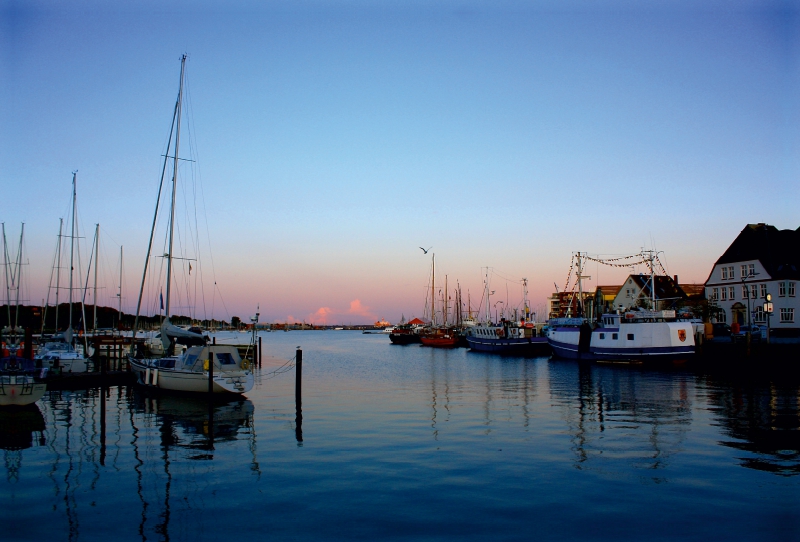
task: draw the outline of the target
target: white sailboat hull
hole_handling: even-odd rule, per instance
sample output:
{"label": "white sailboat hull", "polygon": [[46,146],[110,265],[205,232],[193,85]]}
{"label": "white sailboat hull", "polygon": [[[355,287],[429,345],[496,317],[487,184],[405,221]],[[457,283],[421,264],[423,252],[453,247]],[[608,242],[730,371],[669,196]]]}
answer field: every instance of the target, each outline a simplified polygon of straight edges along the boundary
{"label": "white sailboat hull", "polygon": [[0,406],[22,406],[31,404],[41,399],[46,390],[46,384],[33,381],[33,377],[26,375],[3,375],[0,379]]}

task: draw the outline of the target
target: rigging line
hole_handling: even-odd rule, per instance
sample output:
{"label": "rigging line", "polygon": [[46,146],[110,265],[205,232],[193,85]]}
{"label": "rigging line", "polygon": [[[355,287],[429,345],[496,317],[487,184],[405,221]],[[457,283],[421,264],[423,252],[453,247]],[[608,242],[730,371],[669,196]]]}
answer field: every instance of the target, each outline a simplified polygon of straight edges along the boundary
{"label": "rigging line", "polygon": [[[150,259],[153,238],[157,222],[158,215],[158,211],[168,159],[165,158],[163,164],[157,199],[155,212],[144,267],[144,272],[145,276]],[[143,278],[138,298],[136,314],[133,331],[133,338],[135,339],[142,299],[145,283],[144,275]],[[177,99],[174,109],[173,117],[170,130],[170,133],[167,144],[167,154],[171,143],[174,127],[180,101]]]}

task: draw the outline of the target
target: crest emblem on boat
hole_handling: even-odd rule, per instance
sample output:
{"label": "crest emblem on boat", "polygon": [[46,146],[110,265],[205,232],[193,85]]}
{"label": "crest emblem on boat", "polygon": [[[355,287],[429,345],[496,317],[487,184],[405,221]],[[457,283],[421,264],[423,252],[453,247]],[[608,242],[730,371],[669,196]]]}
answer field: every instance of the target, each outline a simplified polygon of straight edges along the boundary
{"label": "crest emblem on boat", "polygon": [[682,329],[678,330],[678,337],[681,342],[685,342],[686,338],[686,331],[685,329]]}

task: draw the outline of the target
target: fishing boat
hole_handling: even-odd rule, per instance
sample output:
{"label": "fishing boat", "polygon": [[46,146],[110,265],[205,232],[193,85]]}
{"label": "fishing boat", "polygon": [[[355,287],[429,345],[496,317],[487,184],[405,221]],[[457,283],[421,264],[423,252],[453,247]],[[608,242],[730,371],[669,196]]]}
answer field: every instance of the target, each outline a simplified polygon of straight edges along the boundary
{"label": "fishing boat", "polygon": [[[173,154],[166,151],[156,208],[138,301],[132,344],[135,340],[145,283],[157,220],[160,195],[169,160],[172,159],[172,193],[168,231],[168,252],[164,255],[167,264],[166,275],[165,319],[159,329],[164,353],[164,357],[146,357],[134,351],[129,357],[129,364],[138,384],[146,387],[172,391],[243,394],[253,388],[254,375],[234,346],[207,344],[208,338],[194,329],[185,329],[170,323],[169,318],[171,303],[173,264],[173,249],[175,208],[179,158],[181,119],[184,89],[184,79],[186,54],[181,59],[180,82],[172,129],[167,147],[172,148]],[[176,347],[179,343],[187,347],[185,351],[176,354]],[[172,138],[173,131],[175,135],[174,144]]]}
{"label": "fishing boat", "polygon": [[391,343],[401,345],[420,343],[420,333],[425,324],[425,322],[417,318],[415,318],[410,321],[396,325],[389,335]]}
{"label": "fishing boat", "polygon": [[[650,266],[650,308],[638,307],[615,313],[602,314],[597,321],[592,322],[582,314],[561,318],[551,319],[547,338],[555,356],[566,359],[587,360],[603,362],[630,362],[637,363],[659,361],[684,362],[695,354],[695,343],[692,322],[678,321],[674,310],[656,310],[660,301],[656,298],[654,252],[641,253],[642,261]],[[579,299],[583,300],[582,289],[582,278],[583,256],[578,252],[576,270]]]}
{"label": "fishing boat", "polygon": [[537,337],[536,326],[529,321],[531,312],[527,301],[527,279],[523,279],[523,315],[521,319],[512,321],[502,317],[499,323],[491,323],[491,313],[489,309],[489,280],[487,267],[485,282],[485,303],[487,308],[484,322],[466,328],[466,340],[471,350],[501,354],[524,355],[539,355],[549,353],[547,337]]}

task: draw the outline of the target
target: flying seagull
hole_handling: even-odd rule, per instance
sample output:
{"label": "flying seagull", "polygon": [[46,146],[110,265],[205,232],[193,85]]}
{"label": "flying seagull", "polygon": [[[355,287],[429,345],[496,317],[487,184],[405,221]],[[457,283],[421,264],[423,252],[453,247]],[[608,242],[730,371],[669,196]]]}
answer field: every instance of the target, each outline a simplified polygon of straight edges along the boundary
{"label": "flying seagull", "polygon": [[427,249],[425,249],[421,247],[419,247],[426,255],[428,252],[432,247],[430,247]]}

